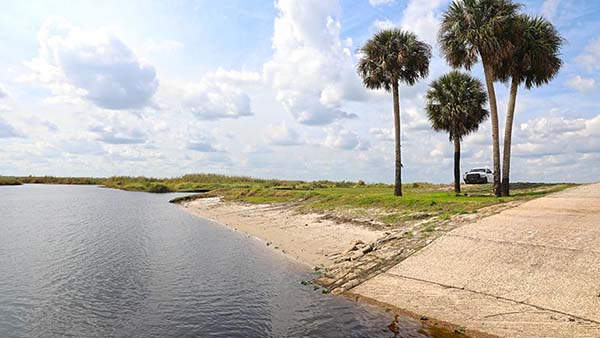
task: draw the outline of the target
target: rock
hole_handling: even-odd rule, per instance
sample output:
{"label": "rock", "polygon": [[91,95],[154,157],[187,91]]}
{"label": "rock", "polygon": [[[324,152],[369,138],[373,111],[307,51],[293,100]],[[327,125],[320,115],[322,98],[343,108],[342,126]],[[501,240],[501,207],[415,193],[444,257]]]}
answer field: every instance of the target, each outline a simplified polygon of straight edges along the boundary
{"label": "rock", "polygon": [[334,259],[334,264],[338,264],[344,262],[352,260],[350,259],[352,258],[345,256],[343,256],[339,258],[335,260]]}
{"label": "rock", "polygon": [[335,279],[328,277],[321,276],[323,277],[319,277],[314,280],[315,282],[320,284],[323,285],[330,285],[335,282]]}
{"label": "rock", "polygon": [[350,243],[350,247],[345,251],[344,250],[344,254],[347,254],[358,249],[358,245],[363,244],[365,243],[361,240],[355,240]]}
{"label": "rock", "polygon": [[345,283],[341,288],[345,290],[348,290],[360,284],[360,283],[356,278]]}
{"label": "rock", "polygon": [[364,252],[362,251],[355,251],[351,256],[350,254],[350,259],[351,261],[356,260],[362,257],[363,255],[364,257]]}
{"label": "rock", "polygon": [[331,291],[331,294],[335,295],[339,295],[343,293],[345,290],[342,288],[336,288]]}

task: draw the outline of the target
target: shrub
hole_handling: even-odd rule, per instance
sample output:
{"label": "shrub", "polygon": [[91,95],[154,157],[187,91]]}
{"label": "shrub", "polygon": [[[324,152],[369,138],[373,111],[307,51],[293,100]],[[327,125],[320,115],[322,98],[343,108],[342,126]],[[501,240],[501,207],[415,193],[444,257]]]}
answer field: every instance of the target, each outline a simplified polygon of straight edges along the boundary
{"label": "shrub", "polygon": [[165,185],[158,183],[151,183],[148,189],[148,192],[155,193],[165,193],[170,192],[170,188]]}

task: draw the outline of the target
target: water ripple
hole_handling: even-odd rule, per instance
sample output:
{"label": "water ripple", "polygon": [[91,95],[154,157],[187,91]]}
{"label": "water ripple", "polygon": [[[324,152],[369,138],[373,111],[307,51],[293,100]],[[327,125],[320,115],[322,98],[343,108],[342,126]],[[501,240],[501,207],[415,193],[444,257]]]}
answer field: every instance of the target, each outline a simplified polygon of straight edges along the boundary
{"label": "water ripple", "polygon": [[[392,320],[391,315],[374,308],[354,303],[342,298],[322,294],[298,283],[314,275],[294,262],[274,253],[262,244],[216,224],[193,217],[166,202],[171,196],[128,192],[80,186],[49,186],[28,185],[17,187],[1,187],[0,202],[0,295],[0,337],[258,337],[393,337],[387,328]],[[406,320],[399,323],[403,337],[421,337],[419,324]]]}

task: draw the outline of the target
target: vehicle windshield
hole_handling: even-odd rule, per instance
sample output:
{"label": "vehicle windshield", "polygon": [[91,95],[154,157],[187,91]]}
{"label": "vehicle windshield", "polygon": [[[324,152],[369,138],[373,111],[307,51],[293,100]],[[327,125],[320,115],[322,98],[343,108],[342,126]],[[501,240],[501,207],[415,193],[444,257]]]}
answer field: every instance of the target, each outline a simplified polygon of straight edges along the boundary
{"label": "vehicle windshield", "polygon": [[486,172],[486,170],[484,169],[472,169],[471,172]]}

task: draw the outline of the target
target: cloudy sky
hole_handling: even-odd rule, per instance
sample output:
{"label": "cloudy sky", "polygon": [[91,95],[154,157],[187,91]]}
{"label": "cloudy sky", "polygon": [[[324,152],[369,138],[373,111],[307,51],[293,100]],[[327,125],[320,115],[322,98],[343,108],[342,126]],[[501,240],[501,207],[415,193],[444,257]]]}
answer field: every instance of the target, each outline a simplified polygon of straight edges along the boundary
{"label": "cloudy sky", "polygon": [[[404,181],[450,182],[452,178],[452,146],[445,135],[431,131],[423,110],[423,97],[429,83],[449,69],[437,51],[436,36],[441,14],[448,6],[449,0],[334,0],[122,1],[14,1],[4,4],[0,18],[0,175],[75,175],[82,176],[143,175],[161,177],[200,172],[301,179],[364,180],[371,182],[391,182],[393,176],[392,101],[389,93],[365,90],[356,74],[357,50],[377,30],[396,26],[412,31],[435,48],[430,77],[412,87],[400,86],[403,131]],[[512,181],[564,181],[587,182],[600,179],[600,2],[589,0],[525,1],[524,11],[549,18],[568,41],[563,51],[565,66],[550,85],[519,93],[514,136]],[[466,139],[463,148],[463,171],[473,166],[492,166],[489,120],[477,132]],[[502,125],[507,98],[507,85],[497,83]],[[480,64],[472,72],[481,78]]]}

